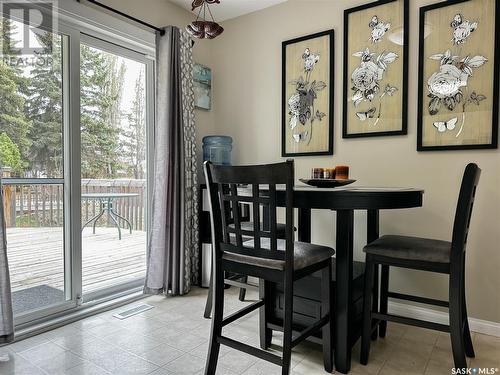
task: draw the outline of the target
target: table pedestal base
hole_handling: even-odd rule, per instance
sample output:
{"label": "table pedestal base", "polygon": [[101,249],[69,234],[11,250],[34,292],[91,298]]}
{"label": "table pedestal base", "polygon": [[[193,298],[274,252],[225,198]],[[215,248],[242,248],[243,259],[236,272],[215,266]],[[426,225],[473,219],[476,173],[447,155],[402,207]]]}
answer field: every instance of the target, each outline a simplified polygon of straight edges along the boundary
{"label": "table pedestal base", "polygon": [[107,212],[109,218],[113,222],[114,226],[118,229],[119,239],[120,241],[122,236],[121,233],[121,229],[119,223],[120,219],[126,223],[131,235],[132,231],[132,226],[130,222],[125,218],[120,215],[113,209],[113,203],[110,199],[100,202],[101,211],[96,215],[87,221],[82,227],[82,231],[88,224],[92,223],[93,230],[93,234],[95,234],[95,230],[97,221]]}

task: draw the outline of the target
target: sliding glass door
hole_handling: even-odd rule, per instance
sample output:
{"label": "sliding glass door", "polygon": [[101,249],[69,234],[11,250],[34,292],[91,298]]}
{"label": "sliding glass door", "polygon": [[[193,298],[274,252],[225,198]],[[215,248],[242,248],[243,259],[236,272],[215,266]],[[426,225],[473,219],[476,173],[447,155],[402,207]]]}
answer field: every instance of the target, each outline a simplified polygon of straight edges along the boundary
{"label": "sliding glass door", "polygon": [[[70,203],[69,142],[70,138],[69,77],[69,55],[70,35],[40,30],[35,33],[21,22],[1,17],[1,37],[4,55],[0,65],[0,166],[3,179],[1,188],[3,193],[14,313],[18,322],[76,306],[76,297],[73,288],[73,270],[70,238]],[[24,40],[27,36],[35,46],[33,54],[23,53]],[[5,52],[11,52],[7,59]]]}
{"label": "sliding glass door", "polygon": [[[145,278],[148,198],[148,158],[152,124],[153,60],[138,52],[124,41],[91,37],[78,27],[67,22],[59,22],[57,29],[43,30],[25,25],[22,20],[8,18],[0,13],[0,44],[2,55],[0,61],[0,169],[7,227],[8,252],[16,325],[31,324],[54,314],[62,314],[83,304],[140,289]],[[27,39],[34,48],[30,55],[22,51]]]}
{"label": "sliding glass door", "polygon": [[148,63],[144,56],[118,46],[85,36],[80,44],[81,86],[81,151],[82,277],[83,299],[87,301],[143,284],[146,268],[146,241],[147,177],[147,131],[146,78]]}

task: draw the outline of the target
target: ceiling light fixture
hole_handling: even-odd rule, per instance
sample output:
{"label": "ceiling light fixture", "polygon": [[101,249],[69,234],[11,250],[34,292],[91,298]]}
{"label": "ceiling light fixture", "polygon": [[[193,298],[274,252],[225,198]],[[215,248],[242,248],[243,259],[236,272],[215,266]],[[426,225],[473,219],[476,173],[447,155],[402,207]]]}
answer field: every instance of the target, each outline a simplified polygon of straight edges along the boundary
{"label": "ceiling light fixture", "polygon": [[[186,27],[187,32],[188,32],[193,36],[200,39],[213,39],[218,36],[224,31],[223,27],[218,24],[215,20],[213,16],[209,7],[209,4],[220,4],[220,0],[194,0],[192,4],[192,8],[193,12],[196,8],[200,7],[196,20],[194,21]],[[207,11],[210,16],[211,21],[206,19]]]}

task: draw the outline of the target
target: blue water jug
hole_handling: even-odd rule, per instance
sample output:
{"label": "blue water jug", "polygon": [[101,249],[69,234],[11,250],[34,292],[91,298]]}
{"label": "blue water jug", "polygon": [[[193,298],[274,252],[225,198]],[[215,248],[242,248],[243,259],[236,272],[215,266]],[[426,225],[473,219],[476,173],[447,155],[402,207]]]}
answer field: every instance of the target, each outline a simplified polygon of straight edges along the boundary
{"label": "blue water jug", "polygon": [[207,136],[203,138],[203,160],[206,161],[208,160],[217,165],[231,165],[232,138],[229,136],[220,136]]}

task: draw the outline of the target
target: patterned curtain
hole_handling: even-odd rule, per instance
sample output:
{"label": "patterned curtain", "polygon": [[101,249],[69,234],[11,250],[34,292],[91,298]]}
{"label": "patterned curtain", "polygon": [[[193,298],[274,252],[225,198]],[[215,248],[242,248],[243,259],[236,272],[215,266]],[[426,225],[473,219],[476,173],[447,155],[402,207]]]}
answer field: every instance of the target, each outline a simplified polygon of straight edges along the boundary
{"label": "patterned curtain", "polygon": [[192,57],[192,42],[187,33],[169,25],[165,30],[165,35],[157,34],[156,95],[156,117],[154,135],[154,165],[152,211],[152,226],[148,243],[148,267],[144,292],[150,294],[158,294],[181,295],[187,293],[193,284],[198,283],[199,252],[198,247],[198,194],[195,123],[194,118],[193,66]]}
{"label": "patterned curtain", "polygon": [[196,131],[194,111],[195,107],[195,100],[193,82],[193,74],[194,68],[192,54],[192,40],[187,32],[180,30],[180,51],[182,86],[183,119],[184,123],[184,149],[185,193],[185,213],[186,217],[185,236],[185,240],[184,244],[189,256],[185,264],[186,270],[186,277],[191,280],[186,282],[189,287],[191,284],[198,285],[199,271],[199,228],[198,203],[199,197],[197,149],[196,148]]}

